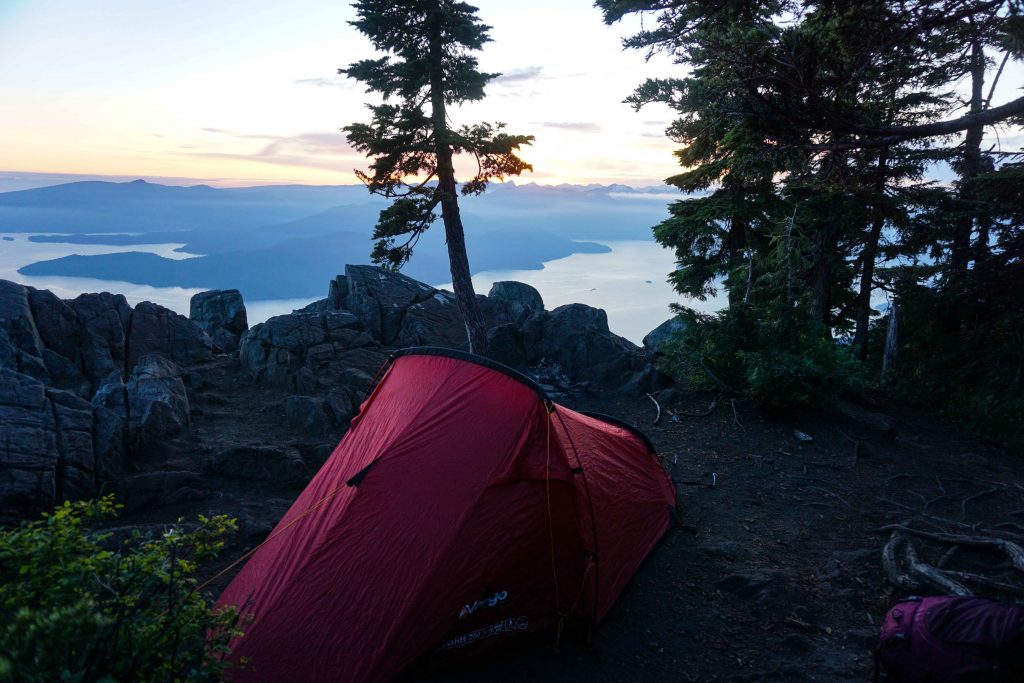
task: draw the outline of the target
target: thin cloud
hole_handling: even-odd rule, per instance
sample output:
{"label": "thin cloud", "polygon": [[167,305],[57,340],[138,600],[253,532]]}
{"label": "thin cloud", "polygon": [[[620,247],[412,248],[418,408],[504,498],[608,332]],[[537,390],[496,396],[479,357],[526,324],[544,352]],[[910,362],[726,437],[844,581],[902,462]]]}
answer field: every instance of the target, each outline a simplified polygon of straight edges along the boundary
{"label": "thin cloud", "polygon": [[348,78],[334,77],[316,77],[293,80],[293,83],[299,85],[309,85],[317,87],[325,87],[348,88],[352,86]]}
{"label": "thin cloud", "polygon": [[591,122],[539,122],[536,124],[545,127],[578,132],[591,133],[598,133],[602,131],[601,127],[595,123]]}
{"label": "thin cloud", "polygon": [[265,143],[253,151],[211,151],[181,152],[188,156],[206,158],[215,158],[250,161],[269,164],[299,167],[335,170],[347,170],[354,164],[358,164],[364,161],[363,155],[350,147],[341,133],[313,132],[289,136],[238,133],[221,129],[203,128],[205,132],[215,133],[239,140],[259,140]]}
{"label": "thin cloud", "polygon": [[539,66],[530,66],[524,68],[516,69],[503,73],[491,81],[491,83],[501,85],[526,81],[533,80],[541,76],[543,68]]}

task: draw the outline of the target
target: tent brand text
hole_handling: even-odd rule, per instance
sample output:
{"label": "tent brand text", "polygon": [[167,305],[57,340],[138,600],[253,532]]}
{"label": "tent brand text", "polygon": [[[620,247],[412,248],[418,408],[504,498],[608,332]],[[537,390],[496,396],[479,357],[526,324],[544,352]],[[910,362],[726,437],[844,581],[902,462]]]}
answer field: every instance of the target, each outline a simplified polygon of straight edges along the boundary
{"label": "tent brand text", "polygon": [[528,616],[520,616],[500,621],[483,628],[458,636],[444,643],[437,651],[441,652],[469,645],[478,641],[505,633],[512,633],[527,630],[529,626]]}
{"label": "tent brand text", "polygon": [[507,599],[508,595],[508,591],[501,591],[496,593],[491,597],[465,605],[460,612],[459,617],[461,619],[471,615],[481,609],[492,607]]}

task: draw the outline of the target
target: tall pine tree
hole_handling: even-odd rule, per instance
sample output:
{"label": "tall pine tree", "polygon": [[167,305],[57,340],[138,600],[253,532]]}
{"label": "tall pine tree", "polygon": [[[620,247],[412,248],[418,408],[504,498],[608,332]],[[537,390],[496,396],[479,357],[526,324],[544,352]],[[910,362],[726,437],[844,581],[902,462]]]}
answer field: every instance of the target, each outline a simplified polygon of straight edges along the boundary
{"label": "tall pine tree", "polygon": [[[367,92],[381,93],[383,103],[367,105],[373,116],[370,124],[355,123],[343,128],[350,145],[374,159],[368,172],[355,171],[370,191],[396,200],[381,213],[373,235],[377,242],[371,256],[375,261],[397,270],[408,261],[420,236],[436,219],[438,206],[444,226],[454,290],[466,327],[471,352],[487,355],[486,330],[473,287],[457,196],[481,194],[491,180],[514,176],[533,168],[518,156],[519,148],[532,142],[533,136],[505,134],[502,123],[483,123],[455,128],[449,122],[449,108],[483,99],[485,85],[499,74],[482,73],[473,54],[489,41],[488,28],[476,17],[477,7],[451,0],[362,0],[354,4],[358,18],[351,23],[387,56],[359,61],[338,71],[367,85]],[[475,174],[458,188],[453,161],[461,155],[475,163]]]}

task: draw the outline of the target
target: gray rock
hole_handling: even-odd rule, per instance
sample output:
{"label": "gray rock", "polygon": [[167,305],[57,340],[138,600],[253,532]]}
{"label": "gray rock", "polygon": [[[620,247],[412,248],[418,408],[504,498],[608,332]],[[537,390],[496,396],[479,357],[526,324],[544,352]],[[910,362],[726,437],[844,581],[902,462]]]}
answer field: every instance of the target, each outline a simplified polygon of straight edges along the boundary
{"label": "gray rock", "polygon": [[644,348],[650,351],[656,351],[663,345],[677,335],[681,333],[686,329],[686,325],[680,316],[674,316],[659,325],[646,335],[642,341]]}
{"label": "gray rock", "polygon": [[207,467],[209,471],[232,479],[261,481],[289,488],[297,488],[305,485],[311,477],[311,473],[297,449],[289,447],[251,446],[241,446],[228,449],[215,455]]}
{"label": "gray rock", "polygon": [[124,370],[126,342],[126,331],[132,311],[123,295],[114,295],[107,292],[83,294],[65,303],[74,310],[78,321],[80,333],[79,348],[83,373],[97,386],[112,370]]}
{"label": "gray rock", "polygon": [[302,369],[317,370],[324,365],[335,361],[345,350],[374,344],[373,339],[365,332],[359,319],[349,311],[328,311],[323,313],[298,313],[273,317],[264,323],[256,325],[243,335],[240,345],[240,361],[255,380],[269,384],[298,389],[299,382],[297,376]]}
{"label": "gray rock", "polygon": [[74,310],[50,291],[27,288],[29,292],[29,302],[35,324],[41,338],[47,349],[65,358],[69,362],[76,365],[79,361],[79,326],[78,317]]}
{"label": "gray rock", "polygon": [[347,425],[358,409],[358,402],[349,392],[339,388],[333,388],[328,393],[326,399],[326,403],[335,424],[342,426]]}
{"label": "gray rock", "polygon": [[56,444],[59,457],[58,466],[58,499],[78,499],[92,497],[96,492],[96,464],[93,446],[93,409],[90,403],[70,392],[52,389],[47,389],[47,396],[51,402],[56,431]]}
{"label": "gray rock", "polygon": [[21,285],[5,280],[0,280],[0,358],[3,362],[2,366],[20,373],[28,375],[44,383],[50,383],[49,373],[42,358],[45,346],[36,326],[29,302],[29,289]]}
{"label": "gray rock", "polygon": [[56,428],[52,407],[41,382],[29,376],[6,369],[0,369],[0,421],[4,434],[0,442],[0,517],[17,519],[23,513],[33,512],[52,505],[57,499],[57,478],[58,454]]}
{"label": "gray rock", "polygon": [[105,377],[97,389],[91,400],[93,406],[103,407],[113,412],[124,420],[128,417],[128,407],[125,386],[119,371],[114,370]]}
{"label": "gray rock", "polygon": [[190,407],[185,387],[177,367],[159,354],[150,354],[140,358],[125,386],[130,424],[134,435],[135,447],[139,450],[149,450],[161,445],[164,440],[188,430],[190,426]]}
{"label": "gray rock", "polygon": [[190,319],[209,335],[216,350],[230,353],[237,350],[240,337],[248,330],[246,310],[241,293],[236,289],[200,292],[190,299]]}
{"label": "gray rock", "polygon": [[212,357],[212,342],[209,336],[197,325],[187,318],[159,305],[149,302],[141,302],[132,312],[128,328],[128,352],[126,360],[126,369],[131,369],[144,355],[158,353],[178,364],[187,365],[208,360]]}
{"label": "gray rock", "polygon": [[544,310],[543,299],[537,290],[531,286],[517,281],[500,281],[493,284],[488,294],[488,298],[498,304],[503,310],[508,319],[513,322],[520,323],[532,314]]}
{"label": "gray rock", "polygon": [[499,362],[514,367],[520,367],[527,364],[529,356],[524,345],[518,326],[514,323],[506,323],[490,328],[487,333],[489,356]]}
{"label": "gray rock", "polygon": [[308,396],[293,395],[287,398],[285,404],[286,419],[291,426],[305,433],[321,433],[329,429],[330,423],[327,408],[322,400]]}
{"label": "gray rock", "polygon": [[[357,315],[368,331],[383,344],[390,345],[396,341],[401,331],[407,311],[412,305],[427,302],[440,292],[436,289],[402,274],[371,266],[345,265],[344,298],[341,298],[342,288],[338,285],[336,298],[342,307]],[[445,306],[444,311],[448,310],[447,304],[437,300],[437,306]],[[406,336],[410,336],[419,330],[406,330]],[[441,311],[433,307],[433,314]],[[453,312],[458,315],[457,306]]]}
{"label": "gray rock", "polygon": [[121,453],[116,447],[121,435],[120,419],[103,414],[97,415],[92,405],[73,393],[50,387],[27,375],[4,369],[0,371],[0,424],[4,429],[0,441],[0,520],[8,521],[49,507],[62,500],[93,497],[97,491],[97,485],[108,478],[111,472],[120,465]]}
{"label": "gray rock", "polygon": [[50,378],[50,383],[54,386],[69,391],[83,398],[88,398],[92,392],[92,384],[88,378],[83,375],[80,367],[66,357],[48,348],[43,351],[43,360]]}
{"label": "gray rock", "polygon": [[621,388],[628,385],[633,375],[644,370],[645,364],[638,348],[627,340],[611,333],[603,310],[580,304],[570,304],[555,309],[549,313],[534,314],[526,320],[522,328],[523,341],[532,363],[546,361],[556,364],[576,383],[585,382],[604,389]]}
{"label": "gray rock", "polygon": [[328,296],[324,302],[325,310],[336,310],[344,308],[346,300],[348,296],[348,287],[347,280],[345,275],[338,275],[330,282]]}
{"label": "gray rock", "polygon": [[389,342],[398,347],[425,346],[437,346],[460,349],[468,349],[468,337],[465,324],[453,293],[436,289],[434,295],[407,307],[397,336]]}
{"label": "gray rock", "polygon": [[96,467],[96,478],[99,483],[113,480],[121,475],[127,452],[125,440],[125,421],[123,417],[115,412],[103,406],[93,406],[93,444]]}

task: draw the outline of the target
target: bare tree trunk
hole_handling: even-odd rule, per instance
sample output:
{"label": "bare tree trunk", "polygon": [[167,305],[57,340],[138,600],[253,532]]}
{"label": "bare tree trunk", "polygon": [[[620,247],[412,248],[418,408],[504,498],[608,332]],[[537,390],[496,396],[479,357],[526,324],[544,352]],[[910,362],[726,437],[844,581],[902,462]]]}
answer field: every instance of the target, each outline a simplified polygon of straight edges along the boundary
{"label": "bare tree trunk", "polygon": [[825,225],[819,228],[814,238],[812,272],[810,314],[811,318],[821,323],[825,327],[826,335],[830,335],[831,292],[833,268],[838,237],[838,231],[832,221],[828,220]]}
{"label": "bare tree trunk", "polygon": [[[488,352],[486,328],[474,290],[465,242],[464,230],[459,209],[457,186],[454,171],[444,95],[444,86],[441,65],[442,46],[440,40],[440,23],[431,35],[429,48],[432,59],[431,86],[432,121],[437,161],[438,186],[454,293],[466,326],[470,352],[486,356]],[[442,21],[439,14],[436,21]]]}
{"label": "bare tree trunk", "polygon": [[882,369],[883,376],[895,370],[898,360],[899,330],[900,322],[899,305],[894,301],[890,308],[889,318],[883,356]]}
{"label": "bare tree trunk", "polygon": [[[968,266],[971,255],[971,237],[975,222],[977,194],[975,179],[982,170],[981,144],[985,125],[976,122],[967,129],[963,147],[959,185],[960,214],[954,227],[950,258],[950,281],[957,291],[963,287],[968,276]],[[972,41],[971,60],[972,94],[969,113],[978,113],[984,109],[983,89],[985,72],[985,59],[983,47],[977,37]],[[962,302],[957,301],[949,307],[948,330],[958,335],[965,312]]]}
{"label": "bare tree trunk", "polygon": [[[747,299],[739,282],[733,281],[732,275],[737,265],[743,257],[747,228],[746,222],[733,217],[730,221],[730,229],[726,239],[726,245],[729,256],[728,264],[729,274],[728,300],[730,305]],[[749,281],[745,288],[749,293]]]}
{"label": "bare tree trunk", "polygon": [[885,188],[885,176],[887,159],[884,154],[879,157],[878,166],[879,177],[875,188],[877,195],[875,215],[862,256],[862,270],[856,310],[855,336],[853,342],[854,357],[862,362],[868,359],[868,337],[871,309],[870,301],[873,284],[873,275],[880,236],[885,223],[884,214],[880,206]]}

